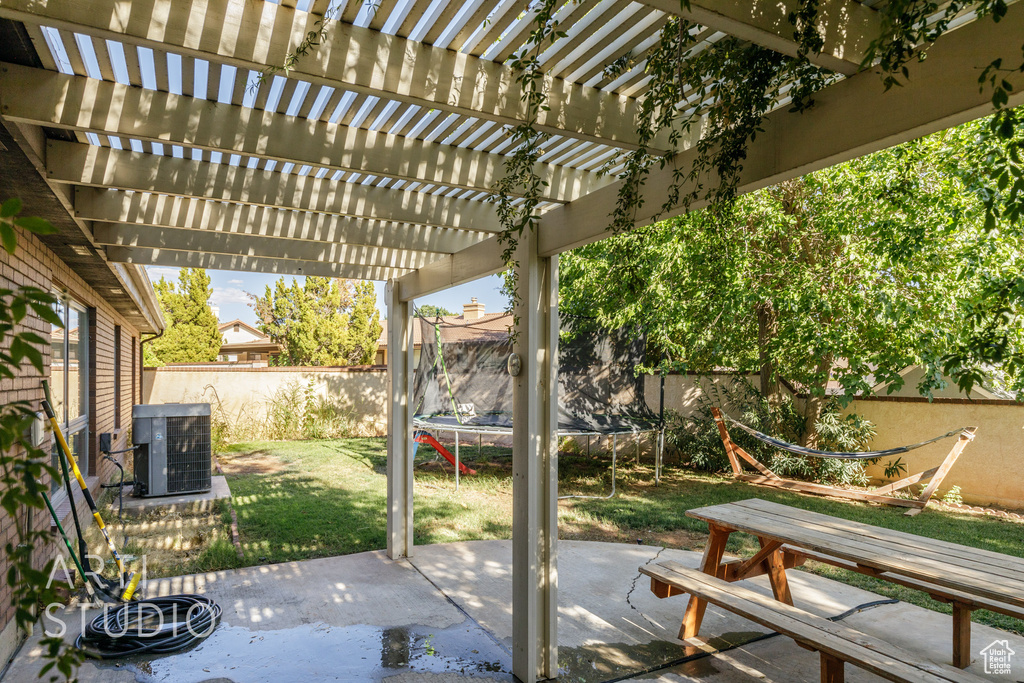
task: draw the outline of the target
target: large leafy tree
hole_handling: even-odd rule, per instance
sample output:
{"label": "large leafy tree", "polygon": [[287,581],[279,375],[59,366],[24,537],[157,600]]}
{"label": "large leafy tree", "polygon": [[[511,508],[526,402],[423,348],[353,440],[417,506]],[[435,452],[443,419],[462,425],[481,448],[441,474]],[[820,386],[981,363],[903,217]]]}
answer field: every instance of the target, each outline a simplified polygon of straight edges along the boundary
{"label": "large leafy tree", "polygon": [[285,348],[279,360],[289,365],[306,365],[317,366],[363,364],[372,361],[381,329],[372,283],[320,277],[306,277],[303,283],[293,278],[290,285],[281,277],[272,288],[267,286],[262,296],[250,295],[258,319],[257,327]]}
{"label": "large leafy tree", "polygon": [[209,277],[202,268],[184,268],[179,273],[177,286],[162,277],[154,286],[167,326],[163,335],[153,340],[147,347],[161,363],[204,362],[216,360],[222,342],[218,327],[218,322],[209,305],[209,300],[212,293]]}
{"label": "large leafy tree", "polygon": [[[926,394],[942,385],[944,370],[958,381],[982,374],[979,365],[953,359],[958,349],[975,346],[977,303],[991,296],[992,281],[1000,282],[1008,267],[1019,268],[1023,244],[1019,223],[986,224],[986,209],[975,191],[979,137],[987,124],[980,121],[741,197],[727,210],[695,212],[570,252],[559,266],[563,310],[612,329],[625,325],[643,329],[658,353],[663,353],[673,366],[700,372],[721,366],[760,372],[766,395],[776,396],[780,379],[794,380],[811,390],[805,416],[810,427],[820,416],[826,383],[836,379],[850,396],[882,380],[901,386],[900,370],[917,363],[928,369],[919,390]],[[1024,349],[1021,327],[1009,313],[1000,327],[1008,351]],[[815,429],[806,429],[807,441],[814,440]]]}

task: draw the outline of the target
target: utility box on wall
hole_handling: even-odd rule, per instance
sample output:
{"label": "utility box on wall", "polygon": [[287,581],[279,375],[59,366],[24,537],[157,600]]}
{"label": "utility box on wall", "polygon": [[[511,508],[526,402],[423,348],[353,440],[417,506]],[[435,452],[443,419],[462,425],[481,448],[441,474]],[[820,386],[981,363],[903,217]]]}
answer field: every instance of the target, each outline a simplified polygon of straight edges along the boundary
{"label": "utility box on wall", "polygon": [[211,409],[209,403],[183,404],[133,405],[132,439],[135,446],[134,463],[135,486],[133,493],[139,497],[148,497],[203,492],[211,490],[212,449],[211,444]]}

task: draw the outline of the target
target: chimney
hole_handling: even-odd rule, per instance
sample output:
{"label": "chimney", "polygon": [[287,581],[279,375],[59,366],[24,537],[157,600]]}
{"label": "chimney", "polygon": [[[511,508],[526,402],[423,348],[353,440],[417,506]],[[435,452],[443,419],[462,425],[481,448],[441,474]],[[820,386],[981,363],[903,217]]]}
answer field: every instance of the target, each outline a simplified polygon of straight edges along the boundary
{"label": "chimney", "polygon": [[483,317],[485,305],[481,303],[478,303],[476,297],[471,297],[471,303],[463,305],[463,318],[466,320],[475,320]]}

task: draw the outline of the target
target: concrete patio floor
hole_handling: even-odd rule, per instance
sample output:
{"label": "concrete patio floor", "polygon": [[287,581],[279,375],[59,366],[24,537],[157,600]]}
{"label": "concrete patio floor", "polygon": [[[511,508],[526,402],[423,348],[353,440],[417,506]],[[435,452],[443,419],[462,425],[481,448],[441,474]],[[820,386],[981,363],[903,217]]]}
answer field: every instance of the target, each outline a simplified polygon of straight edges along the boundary
{"label": "concrete patio floor", "polygon": [[[146,596],[193,592],[208,595],[224,608],[223,621],[211,637],[189,652],[148,659],[85,663],[79,674],[82,682],[249,683],[259,681],[341,681],[442,682],[472,679],[511,681],[511,542],[481,541],[418,547],[412,561],[390,561],[382,551],[150,581]],[[767,631],[752,623],[710,606],[701,631],[720,652],[707,656],[675,639],[686,596],[659,600],[649,591],[649,580],[637,574],[638,565],[669,558],[689,566],[698,566],[699,553],[634,545],[564,541],[559,543],[559,638],[560,680],[584,683],[619,680],[728,682],[758,680],[786,683],[819,681],[818,657],[781,636],[749,643]],[[847,617],[843,623],[921,654],[922,658],[946,664],[950,659],[951,617],[902,603],[874,607]],[[795,570],[790,579],[796,605],[823,616],[836,615],[880,596]],[[15,682],[35,680],[41,661],[37,635],[26,642],[2,680]],[[974,624],[972,649],[976,658],[969,670],[984,676],[980,650],[995,640],[1005,640],[1024,660],[1024,638]],[[81,631],[82,611],[68,608],[69,638]],[[847,666],[849,681],[881,680]],[[763,577],[745,582],[768,595],[771,591]],[[1024,679],[1023,660],[1012,675],[992,680]],[[689,654],[700,658],[664,668]],[[84,611],[87,620],[97,611]]]}

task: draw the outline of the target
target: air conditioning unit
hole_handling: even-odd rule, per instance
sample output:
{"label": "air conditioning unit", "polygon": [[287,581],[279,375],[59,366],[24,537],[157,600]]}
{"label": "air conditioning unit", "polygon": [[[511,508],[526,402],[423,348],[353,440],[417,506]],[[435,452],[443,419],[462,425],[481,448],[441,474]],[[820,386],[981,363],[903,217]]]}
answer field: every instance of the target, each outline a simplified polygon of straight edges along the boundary
{"label": "air conditioning unit", "polygon": [[203,492],[211,489],[211,409],[209,403],[183,404],[133,405],[132,439],[135,446],[134,461],[135,485],[132,494],[139,497],[148,497]]}

